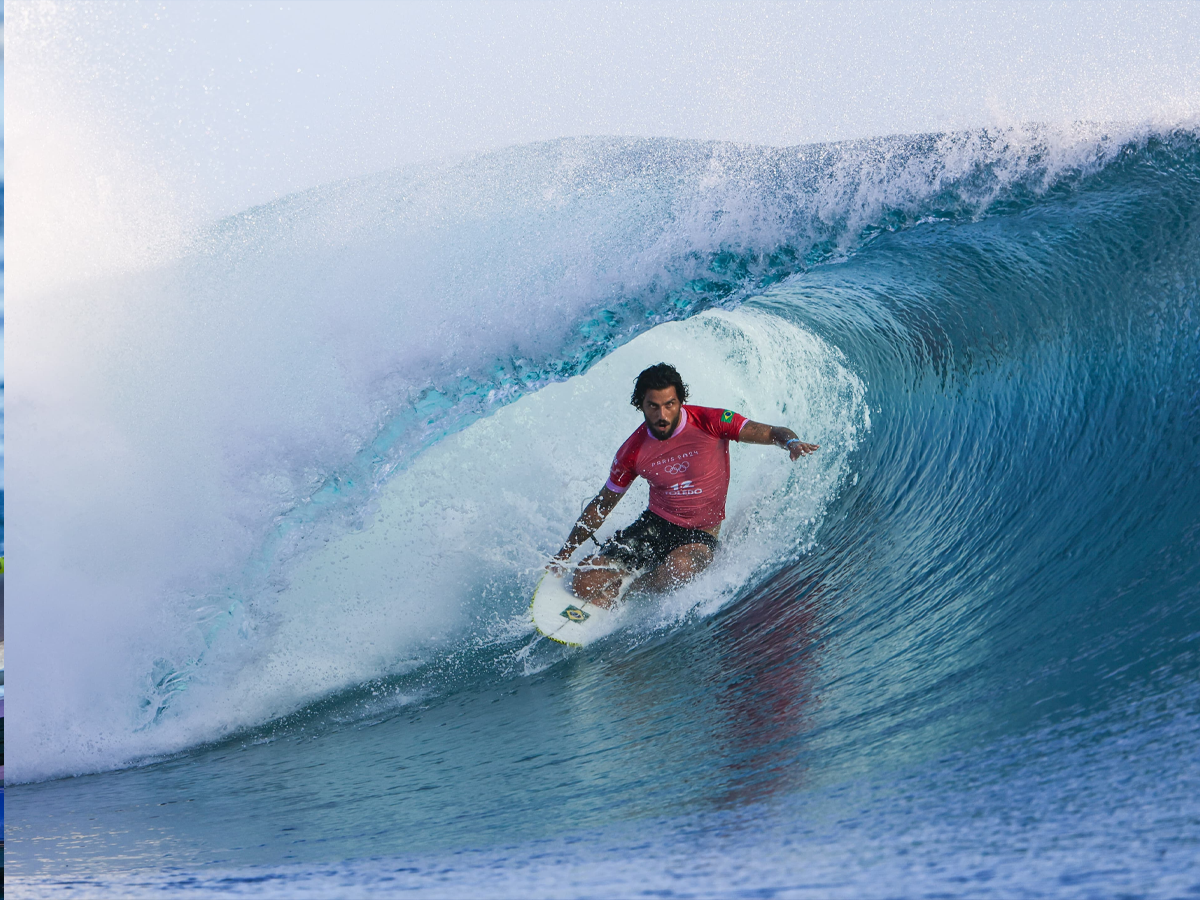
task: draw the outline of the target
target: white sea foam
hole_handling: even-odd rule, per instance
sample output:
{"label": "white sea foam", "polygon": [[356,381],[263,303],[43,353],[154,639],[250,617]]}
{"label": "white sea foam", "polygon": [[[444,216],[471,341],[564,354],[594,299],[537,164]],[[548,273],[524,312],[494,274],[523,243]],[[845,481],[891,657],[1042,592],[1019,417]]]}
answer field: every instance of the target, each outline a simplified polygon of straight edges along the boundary
{"label": "white sea foam", "polygon": [[[758,569],[801,552],[814,535],[824,505],[846,468],[848,455],[868,425],[863,385],[821,340],[776,318],[744,313],[705,314],[686,323],[662,325],[621,348],[585,375],[542,389],[436,445],[382,488],[368,526],[333,538],[290,568],[286,585],[258,608],[257,615],[279,619],[259,659],[236,674],[237,694],[269,711],[394,670],[396,660],[410,658],[435,639],[472,634],[497,617],[525,617],[529,596],[547,556],[560,545],[582,504],[600,488],[616,446],[641,420],[626,401],[632,379],[643,367],[665,358],[676,361],[688,377],[695,403],[735,408],[758,420],[790,423],[824,449],[815,457],[792,467],[777,449],[735,445],[728,523],[720,561],[703,581],[672,599],[669,609],[728,599]],[[623,501],[604,533],[636,516],[645,506],[644,486]]]}
{"label": "white sea foam", "polygon": [[[863,387],[831,348],[813,336],[772,316],[739,312],[707,314],[683,323],[662,325],[624,346],[583,376],[549,386],[442,440],[381,487],[364,527],[337,534],[292,562],[282,581],[250,598],[204,647],[200,631],[183,629],[188,613],[180,607],[143,623],[150,634],[174,621],[178,635],[161,635],[158,649],[143,646],[126,661],[106,659],[108,675],[85,709],[65,703],[73,724],[50,718],[62,757],[40,757],[41,765],[97,765],[177,748],[276,716],[323,695],[397,670],[457,647],[506,638],[523,617],[539,567],[564,538],[582,503],[602,485],[613,450],[640,419],[626,401],[634,374],[663,357],[678,362],[690,383],[695,403],[733,407],[758,420],[789,422],[824,449],[812,459],[792,467],[777,449],[735,446],[728,522],[720,561],[694,587],[671,598],[660,611],[638,615],[637,629],[667,626],[699,605],[709,612],[728,600],[762,566],[803,551],[867,421]],[[126,691],[144,690],[152,652],[171,654],[177,662],[204,654],[169,711],[148,729],[135,713],[132,694],[115,696],[112,676],[121,675]],[[645,488],[633,489],[605,530],[632,519],[645,506]],[[43,768],[22,766],[24,775],[50,774]],[[35,739],[49,742],[48,728]]]}

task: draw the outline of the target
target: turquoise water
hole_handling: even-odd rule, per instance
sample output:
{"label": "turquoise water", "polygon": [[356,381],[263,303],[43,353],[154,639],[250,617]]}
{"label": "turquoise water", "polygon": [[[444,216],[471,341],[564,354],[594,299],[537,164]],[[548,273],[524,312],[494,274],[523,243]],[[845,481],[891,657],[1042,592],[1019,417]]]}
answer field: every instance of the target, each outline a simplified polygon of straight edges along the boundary
{"label": "turquoise water", "polygon": [[[325,473],[250,525],[246,551],[209,586],[162,599],[190,611],[145,630],[127,682],[75,689],[107,727],[88,749],[57,723],[16,735],[10,768],[6,889],[24,897],[134,894],[526,896],[1186,896],[1200,891],[1200,287],[1200,145],[1189,131],[995,149],[987,135],[754,152],[668,142],[553,143],[480,158],[454,174],[403,173],[314,195],[284,230],[272,211],[221,225],[179,265],[190,281],[180,305],[268,278],[286,307],[322,312],[332,278],[311,288],[312,271],[371,272],[366,321],[444,340],[467,315],[483,321],[450,352],[379,358],[369,377],[347,383],[384,409]],[[821,458],[792,467],[765,452],[738,447],[723,551],[706,577],[673,597],[629,609],[626,625],[600,643],[575,652],[541,642],[523,618],[539,561],[556,547],[633,421],[623,398],[641,362],[673,360],[705,402],[788,424],[823,446]],[[470,257],[489,272],[448,279],[463,296],[500,298],[434,319],[386,311],[426,273]],[[455,238],[443,255],[410,241],[404,204],[431,203]],[[538,276],[498,274],[508,239],[519,262],[534,234],[548,243]],[[391,199],[346,226],[330,210],[364,195]],[[724,177],[693,196],[689,179],[723,153]],[[475,184],[466,212],[427,197]],[[305,241],[305,228],[350,248],[350,262]],[[288,445],[283,456],[334,460],[325,446]],[[269,469],[279,442],[263,439],[246,452]],[[568,167],[566,200],[538,180]]]}

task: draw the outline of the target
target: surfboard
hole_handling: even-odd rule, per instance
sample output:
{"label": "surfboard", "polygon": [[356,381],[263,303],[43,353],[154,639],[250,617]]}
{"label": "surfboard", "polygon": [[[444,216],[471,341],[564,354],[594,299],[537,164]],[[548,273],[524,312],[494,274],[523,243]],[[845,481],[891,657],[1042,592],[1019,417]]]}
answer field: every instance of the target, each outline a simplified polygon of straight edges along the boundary
{"label": "surfboard", "polygon": [[622,584],[620,592],[610,608],[583,601],[568,590],[565,577],[548,572],[543,576],[534,592],[530,607],[533,624],[542,635],[555,641],[572,646],[582,646],[611,631],[617,605],[634,578],[626,578]]}

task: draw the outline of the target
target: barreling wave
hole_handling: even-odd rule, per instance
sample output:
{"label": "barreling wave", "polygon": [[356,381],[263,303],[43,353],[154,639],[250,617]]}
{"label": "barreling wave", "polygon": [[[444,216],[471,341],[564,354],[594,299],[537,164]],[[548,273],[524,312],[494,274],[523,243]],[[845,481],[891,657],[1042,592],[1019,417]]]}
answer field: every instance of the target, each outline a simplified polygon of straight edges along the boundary
{"label": "barreling wave", "polygon": [[85,465],[63,475],[69,490],[43,513],[120,525],[97,538],[99,560],[186,534],[191,549],[131,580],[99,565],[89,574],[140,626],[113,629],[105,691],[92,697],[78,680],[12,729],[21,780],[101,768],[288,720],[373,715],[396,704],[546,669],[562,657],[532,641],[523,612],[537,569],[599,482],[631,413],[620,401],[639,365],[671,355],[706,401],[793,423],[825,448],[809,467],[782,471],[773,457],[739,457],[722,560],[695,587],[629,624],[612,653],[669,635],[678,648],[704,641],[698,623],[722,615],[759,641],[764,614],[780,636],[762,679],[785,678],[798,645],[819,642],[835,665],[821,706],[796,741],[854,767],[900,729],[913,745],[1000,728],[1091,701],[1119,682],[1147,684],[1194,670],[1195,656],[1177,636],[1196,633],[1200,334],[1197,327],[1200,147],[1193,132],[1026,129],[775,149],[659,140],[563,140],[319,188],[217,223],[177,264],[96,287],[77,307],[84,330],[102,313],[119,349],[96,350],[80,370],[100,377],[99,417],[116,436],[97,446],[127,465],[115,490],[94,491]]}

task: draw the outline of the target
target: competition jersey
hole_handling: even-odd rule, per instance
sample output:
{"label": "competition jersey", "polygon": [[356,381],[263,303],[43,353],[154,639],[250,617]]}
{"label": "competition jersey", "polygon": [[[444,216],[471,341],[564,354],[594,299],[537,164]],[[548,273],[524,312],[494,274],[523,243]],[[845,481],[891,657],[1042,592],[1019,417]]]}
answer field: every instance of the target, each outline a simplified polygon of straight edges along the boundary
{"label": "competition jersey", "polygon": [[623,493],[638,475],[644,477],[650,485],[649,511],[669,521],[688,528],[707,529],[719,524],[725,518],[725,506],[730,474],[728,441],[737,440],[747,418],[730,410],[683,405],[679,424],[669,438],[659,441],[644,423],[623,444],[614,458],[606,486],[614,492]]}

